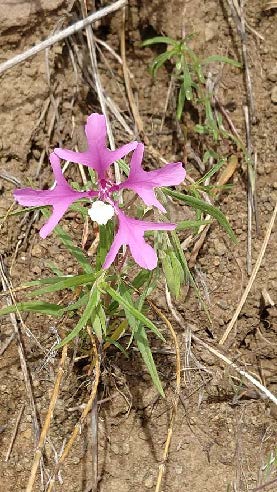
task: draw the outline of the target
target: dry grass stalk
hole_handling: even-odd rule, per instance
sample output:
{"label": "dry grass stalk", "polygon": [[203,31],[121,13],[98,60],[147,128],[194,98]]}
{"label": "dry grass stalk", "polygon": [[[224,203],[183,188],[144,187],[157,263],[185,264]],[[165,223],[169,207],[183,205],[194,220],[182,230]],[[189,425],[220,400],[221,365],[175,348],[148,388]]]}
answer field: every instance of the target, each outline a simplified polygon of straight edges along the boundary
{"label": "dry grass stalk", "polygon": [[50,480],[47,487],[46,492],[51,492],[55,484],[55,480],[58,473],[62,465],[66,459],[70,452],[78,436],[81,432],[83,426],[88,415],[92,408],[94,402],[97,395],[97,391],[100,377],[100,361],[99,356],[94,338],[92,337],[93,344],[92,348],[95,362],[95,378],[93,383],[90,397],[83,411],[79,421],[75,426],[71,435],[55,467],[54,474]]}
{"label": "dry grass stalk", "polygon": [[[276,396],[272,394],[269,390],[250,374],[239,367],[232,361],[218,350],[204,342],[200,339],[192,332],[191,334],[191,338],[210,352],[225,363],[232,368],[237,372],[243,377],[253,384],[256,388],[276,405],[277,405],[277,400]],[[185,322],[180,314],[173,305],[172,301],[170,296],[167,296],[167,303],[170,310],[173,316],[180,326],[184,329]]]}
{"label": "dry grass stalk", "polygon": [[4,72],[40,52],[48,48],[58,42],[74,34],[100,19],[119,9],[125,5],[127,0],[118,0],[110,5],[98,11],[93,13],[84,19],[81,20],[41,42],[33,47],[1,64],[0,65],[0,74],[4,73]]}
{"label": "dry grass stalk", "polygon": [[[10,313],[10,317],[13,327],[17,343],[19,356],[20,360],[21,369],[23,374],[26,390],[29,400],[32,415],[32,419],[35,433],[35,441],[37,440],[39,435],[40,429],[37,411],[34,398],[30,376],[26,360],[24,346],[22,342],[22,336],[21,331],[14,313]],[[13,303],[16,307],[16,302],[12,292],[12,287],[6,274],[5,273],[5,268],[4,263],[0,255],[0,275],[3,289],[4,293],[7,297],[7,305],[12,305]],[[21,322],[23,323],[21,316],[19,311],[17,309],[17,314]]]}
{"label": "dry grass stalk", "polygon": [[61,383],[64,371],[64,367],[67,355],[67,345],[65,345],[62,350],[62,354],[58,369],[57,376],[55,382],[53,391],[47,413],[43,427],[40,436],[38,444],[36,449],[33,463],[27,487],[26,488],[26,492],[32,492],[35,481],[37,471],[43,451],[47,435],[53,415],[54,410],[58,396]]}
{"label": "dry grass stalk", "polygon": [[10,443],[6,454],[5,461],[6,462],[8,461],[14,444],[17,434],[19,426],[22,416],[25,407],[25,403],[23,403],[19,411],[15,424],[14,429]]}
{"label": "dry grass stalk", "polygon": [[173,340],[175,348],[176,362],[176,388],[175,397],[172,409],[168,431],[165,445],[163,453],[162,462],[159,467],[159,471],[156,485],[155,492],[159,492],[161,488],[162,481],[165,470],[166,462],[168,458],[170,445],[172,438],[174,425],[176,416],[180,393],[181,381],[181,363],[180,350],[178,341],[176,333],[172,325],[168,319],[157,307],[154,303],[149,300],[147,301],[153,309],[158,315],[165,323],[169,330]]}
{"label": "dry grass stalk", "polygon": [[235,312],[225,331],[224,335],[222,337],[219,343],[220,345],[224,344],[235,324],[250,291],[255,279],[262,262],[272,231],[276,217],[277,211],[277,203],[276,203],[271,219],[268,225],[264,240],[253,270],[251,276],[243,294]]}

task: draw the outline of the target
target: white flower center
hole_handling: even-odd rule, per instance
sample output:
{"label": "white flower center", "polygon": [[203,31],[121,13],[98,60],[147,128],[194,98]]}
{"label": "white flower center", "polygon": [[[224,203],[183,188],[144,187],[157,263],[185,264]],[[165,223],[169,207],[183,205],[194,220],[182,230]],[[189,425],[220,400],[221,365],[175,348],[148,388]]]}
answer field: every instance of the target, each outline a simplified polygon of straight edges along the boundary
{"label": "white flower center", "polygon": [[114,208],[109,204],[104,203],[103,201],[97,200],[96,200],[88,211],[88,213],[91,219],[96,222],[100,225],[105,225],[114,215]]}

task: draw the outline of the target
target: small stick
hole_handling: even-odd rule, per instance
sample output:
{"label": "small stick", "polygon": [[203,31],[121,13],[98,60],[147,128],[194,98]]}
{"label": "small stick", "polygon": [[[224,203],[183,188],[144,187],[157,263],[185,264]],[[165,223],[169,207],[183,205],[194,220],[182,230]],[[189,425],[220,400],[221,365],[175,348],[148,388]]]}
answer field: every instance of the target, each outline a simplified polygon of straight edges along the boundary
{"label": "small stick", "polygon": [[22,415],[25,407],[25,403],[23,403],[19,411],[16,421],[14,429],[10,443],[6,454],[5,461],[6,462],[8,461],[14,444],[18,430]]}
{"label": "small stick", "polygon": [[[148,302],[161,319],[165,322],[170,332],[174,342],[175,347],[176,363],[176,386],[175,399],[173,404],[167,436],[166,442],[164,448],[162,462],[159,467],[159,471],[156,485],[155,492],[159,492],[161,487],[163,477],[165,470],[165,465],[168,458],[170,445],[171,443],[173,433],[173,429],[177,412],[177,409],[179,400],[181,383],[181,363],[180,350],[178,341],[176,333],[172,325],[166,316],[159,310],[155,304],[148,300]],[[166,287],[166,295],[170,295],[168,290]]]}
{"label": "small stick", "polygon": [[65,345],[62,350],[62,354],[58,369],[57,377],[56,378],[52,395],[43,427],[40,436],[39,440],[35,454],[30,476],[26,489],[26,492],[31,492],[33,489],[37,471],[43,451],[47,435],[53,415],[54,410],[58,396],[59,390],[63,375],[64,371],[64,367],[67,354],[67,345]]}
{"label": "small stick", "polygon": [[277,201],[270,221],[268,225],[264,240],[259,254],[255,265],[248,283],[243,294],[240,302],[237,307],[237,308],[231,320],[228,325],[226,330],[219,343],[220,345],[224,344],[233,327],[236,322],[238,317],[245,302],[255,279],[262,262],[268,243],[276,217],[277,211]]}
{"label": "small stick", "polygon": [[121,38],[120,42],[121,50],[121,54],[123,70],[123,74],[128,98],[131,110],[137,127],[138,131],[143,138],[146,145],[149,145],[149,140],[144,131],[144,126],[137,107],[134,96],[130,81],[130,73],[127,66],[126,57],[125,34],[125,23],[126,17],[125,6],[122,11],[122,19]]}
{"label": "small stick", "polygon": [[110,5],[98,11],[93,13],[84,19],[81,20],[41,42],[33,47],[1,64],[0,65],[0,74],[4,73],[4,72],[18,64],[33,56],[41,51],[70,36],[90,25],[92,23],[102,18],[119,9],[126,4],[126,0],[118,0]]}
{"label": "small stick", "polygon": [[13,332],[9,337],[5,344],[3,344],[0,350],[0,356],[2,356],[9,346],[11,342],[12,342],[15,337],[15,332]]}
{"label": "small stick", "polygon": [[[255,378],[249,374],[245,371],[241,369],[232,361],[219,351],[211,346],[204,342],[191,332],[191,338],[208,350],[217,357],[224,361],[228,365],[249,381],[261,391],[268,398],[277,406],[277,397],[274,395],[263,385]],[[167,300],[168,306],[173,316],[180,326],[183,328],[185,322],[177,311],[173,305],[170,296]]]}
{"label": "small stick", "polygon": [[[39,434],[39,428],[40,430],[38,415],[36,407],[32,388],[31,379],[28,368],[26,360],[24,347],[22,341],[22,337],[20,327],[19,327],[14,313],[10,313],[10,318],[14,329],[15,335],[17,341],[18,351],[20,360],[21,368],[24,378],[26,390],[28,396],[32,414],[35,437],[35,442],[37,441]],[[4,269],[4,265],[1,255],[0,257],[0,275],[4,293],[10,295],[7,299],[7,304],[10,305],[15,304],[16,307],[16,302],[12,292],[12,287],[5,273]],[[21,315],[17,309],[20,320],[22,321]]]}
{"label": "small stick", "polygon": [[93,351],[95,359],[95,379],[93,383],[90,397],[83,411],[79,421],[75,426],[71,435],[67,443],[66,444],[62,454],[57,463],[55,469],[54,474],[50,480],[47,488],[45,492],[52,492],[55,482],[55,478],[59,471],[61,466],[64,462],[70,452],[72,447],[81,431],[87,416],[91,410],[95,399],[97,395],[97,391],[100,377],[100,362],[98,353],[95,341],[93,339]]}

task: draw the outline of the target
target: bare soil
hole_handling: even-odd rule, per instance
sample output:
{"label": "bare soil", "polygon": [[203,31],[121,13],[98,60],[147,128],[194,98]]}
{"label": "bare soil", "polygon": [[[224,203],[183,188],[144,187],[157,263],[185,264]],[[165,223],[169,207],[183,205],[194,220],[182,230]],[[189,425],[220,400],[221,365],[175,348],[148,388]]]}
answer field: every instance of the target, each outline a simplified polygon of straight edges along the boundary
{"label": "bare soil", "polygon": [[[162,492],[245,492],[276,478],[276,407],[217,358],[188,340],[190,329],[206,342],[216,346],[233,314],[248,280],[246,268],[247,213],[245,164],[241,163],[234,176],[232,190],[221,195],[219,205],[227,216],[238,238],[238,245],[233,245],[217,225],[213,224],[199,255],[194,272],[212,319],[212,327],[193,291],[184,290],[176,305],[184,320],[183,329],[176,325],[182,352],[182,390]],[[1,76],[0,165],[0,215],[4,216],[13,204],[12,190],[16,186],[30,184],[43,188],[52,184],[52,178],[47,159],[48,152],[57,145],[73,145],[72,140],[81,144],[79,128],[84,124],[87,115],[100,109],[97,100],[86,78],[81,79],[81,68],[72,64],[67,43],[60,43],[51,48],[47,56],[43,52]],[[129,360],[113,349],[107,353],[103,363],[99,400],[109,399],[99,405],[99,491],[122,492],[154,490],[167,432],[174,389],[174,353],[170,337],[163,353],[156,340],[152,342],[160,375],[166,390],[166,399],[159,398],[137,353],[131,350]],[[210,0],[164,1],[131,0],[127,10],[126,32],[127,58],[140,113],[150,142],[168,161],[183,160],[190,175],[196,178],[199,174],[184,145],[184,130],[190,123],[191,115],[186,112],[180,126],[176,124],[174,109],[175,93],[171,97],[163,128],[160,132],[170,77],[170,66],[163,68],[154,83],[146,67],[158,51],[140,46],[142,40],[159,33],[177,37],[190,32],[198,32],[193,41],[193,48],[204,56],[217,53],[240,59],[240,45],[226,2]],[[276,10],[263,11],[264,1],[254,0],[246,3],[249,57],[255,107],[256,123],[253,128],[253,143],[257,153],[257,198],[259,229],[253,232],[253,265],[257,257],[277,198],[276,147],[277,79],[277,51]],[[276,291],[276,227],[271,236],[262,265],[235,327],[224,346],[224,354],[257,378],[273,393],[277,394]],[[34,438],[31,415],[16,344],[14,339],[0,358],[1,492],[25,490],[33,460]],[[0,252],[14,287],[25,281],[50,275],[49,262],[54,262],[67,274],[77,273],[78,267],[53,235],[43,242],[37,234],[44,218],[27,213],[1,222]],[[59,0],[24,1],[0,2],[1,62],[22,51],[78,17],[77,5],[70,9],[72,3]],[[22,330],[35,399],[41,422],[45,419],[59,357],[48,358],[49,349],[56,343],[56,335],[63,327],[53,319],[36,315],[25,315]],[[72,365],[73,349],[68,356],[67,369],[55,411],[45,452],[45,467],[50,470],[79,417],[82,404],[88,400],[90,381],[86,362]],[[91,490],[91,446],[88,424],[64,465],[55,490],[74,492]],[[234,68],[213,66],[213,75],[220,74],[217,95],[240,135],[245,135],[243,106],[246,100],[243,72]],[[99,66],[106,94],[113,97],[130,127],[134,126],[126,99],[122,69],[109,52],[104,51],[105,59],[99,57]],[[119,11],[97,23],[95,34],[118,52],[121,15]],[[74,213],[69,213],[62,222],[80,244],[82,229],[81,219]],[[1,348],[13,331],[10,317],[1,318]],[[20,409],[25,404],[9,460],[5,459]],[[115,122],[113,129],[117,143],[130,140],[130,135]],[[155,300],[162,310],[167,309],[162,285]],[[276,306],[264,306],[261,300],[263,288],[267,291]],[[160,165],[146,150],[146,164],[153,167]],[[83,70],[89,64],[89,56],[80,47]],[[58,106],[58,115],[51,131],[51,123],[55,115],[54,100]],[[263,490],[277,490],[276,482]],[[76,36],[75,43],[82,48],[82,39]],[[37,478],[36,490],[45,490]],[[187,210],[183,209],[177,213],[186,218]],[[191,144],[198,152],[195,139]],[[79,78],[76,86],[76,68]]]}

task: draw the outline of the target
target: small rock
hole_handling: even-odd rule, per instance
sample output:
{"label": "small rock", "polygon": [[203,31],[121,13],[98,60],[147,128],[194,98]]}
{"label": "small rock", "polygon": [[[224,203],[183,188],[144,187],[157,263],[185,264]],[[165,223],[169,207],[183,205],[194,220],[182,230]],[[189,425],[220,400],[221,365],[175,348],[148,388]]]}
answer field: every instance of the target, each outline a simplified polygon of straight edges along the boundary
{"label": "small rock", "polygon": [[214,22],[210,23],[208,23],[205,28],[205,34],[204,32],[205,37],[205,41],[208,42],[215,38],[217,36],[218,32],[218,27],[216,23]]}
{"label": "small rock", "polygon": [[224,243],[220,242],[218,239],[215,239],[214,242],[214,247],[217,255],[222,256],[227,252],[227,249]]}
{"label": "small rock", "polygon": [[277,104],[277,85],[272,89],[271,94],[271,101],[275,104]]}
{"label": "small rock", "polygon": [[41,256],[42,258],[42,249],[40,245],[39,244],[35,244],[33,247],[31,252],[32,256],[40,258]]}
{"label": "small rock", "polygon": [[23,434],[21,434],[24,439],[29,440],[32,438],[32,430],[31,428],[27,428],[24,432],[21,433]]}
{"label": "small rock", "polygon": [[111,444],[111,450],[114,454],[118,455],[120,452],[120,450],[118,444],[114,443],[115,444]]}
{"label": "small rock", "polygon": [[273,70],[271,67],[271,69],[267,75],[267,78],[272,82],[277,82],[277,63],[273,68]]}
{"label": "small rock", "polygon": [[144,481],[144,486],[149,489],[151,489],[154,485],[154,477],[152,474],[148,476]]}

